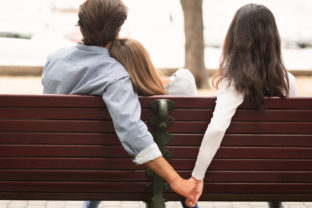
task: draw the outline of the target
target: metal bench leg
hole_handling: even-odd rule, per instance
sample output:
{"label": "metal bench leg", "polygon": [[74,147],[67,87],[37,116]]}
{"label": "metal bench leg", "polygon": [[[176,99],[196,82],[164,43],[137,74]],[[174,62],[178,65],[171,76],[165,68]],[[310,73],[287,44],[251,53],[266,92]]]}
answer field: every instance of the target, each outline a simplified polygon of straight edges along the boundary
{"label": "metal bench leg", "polygon": [[[172,153],[165,149],[165,145],[173,139],[172,135],[166,131],[166,128],[174,122],[174,118],[168,115],[168,111],[174,108],[174,104],[172,101],[165,99],[161,99],[150,102],[150,107],[158,113],[149,119],[149,123],[156,127],[156,130],[152,134],[156,143],[157,144],[165,159],[171,159]],[[165,208],[165,203],[164,192],[169,190],[169,186],[165,183],[163,179],[152,171],[147,169],[146,173],[154,178],[152,184],[148,184],[146,188],[154,194],[149,204],[149,208]]]}
{"label": "metal bench leg", "polygon": [[151,208],[151,206],[150,202],[146,201],[145,203],[146,207],[145,205],[146,208]]}
{"label": "metal bench leg", "polygon": [[273,202],[268,202],[269,206],[269,208],[284,208],[281,202],[277,201]]}

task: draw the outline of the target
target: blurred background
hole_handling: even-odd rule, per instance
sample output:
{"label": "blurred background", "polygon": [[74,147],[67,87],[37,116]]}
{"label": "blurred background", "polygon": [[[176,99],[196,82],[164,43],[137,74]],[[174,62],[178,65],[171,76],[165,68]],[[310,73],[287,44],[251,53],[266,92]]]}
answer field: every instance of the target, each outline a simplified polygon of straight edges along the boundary
{"label": "blurred background", "polygon": [[[0,93],[41,93],[40,75],[47,57],[56,50],[76,44],[82,38],[79,29],[76,25],[78,19],[77,14],[79,6],[84,0],[0,0]],[[247,3],[255,3],[264,4],[274,13],[282,40],[284,61],[287,69],[297,76],[298,86],[305,86],[302,94],[300,89],[300,95],[312,95],[312,88],[308,86],[311,80],[312,70],[312,17],[312,0],[203,0],[202,7],[203,12],[204,56],[205,71],[214,72],[218,67],[222,45],[226,32],[234,14],[237,9]],[[123,0],[129,9],[128,18],[121,31],[121,36],[134,38],[140,41],[148,50],[156,67],[160,69],[174,69],[185,66],[185,42],[183,10],[181,4],[182,0]],[[202,91],[214,96],[214,90]]]}

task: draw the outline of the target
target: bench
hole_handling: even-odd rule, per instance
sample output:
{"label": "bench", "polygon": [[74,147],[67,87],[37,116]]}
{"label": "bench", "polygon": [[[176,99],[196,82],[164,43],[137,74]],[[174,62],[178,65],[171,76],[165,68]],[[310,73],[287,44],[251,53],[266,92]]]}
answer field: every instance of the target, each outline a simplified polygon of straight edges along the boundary
{"label": "bench", "polygon": [[[150,207],[164,207],[164,200],[181,200],[180,196],[168,190],[168,186],[156,175],[143,165],[135,165],[121,146],[116,136],[107,110],[100,97],[76,95],[0,95],[0,200],[125,200],[146,201]],[[312,201],[312,98],[293,98],[285,99],[273,98],[265,100],[266,111],[260,111],[245,103],[240,106],[206,175],[204,191],[201,200],[214,201]],[[146,121],[162,151],[176,170],[184,177],[189,177],[195,161],[201,140],[211,117],[215,103],[215,98],[203,97],[154,96],[140,98],[142,109],[142,120]]]}

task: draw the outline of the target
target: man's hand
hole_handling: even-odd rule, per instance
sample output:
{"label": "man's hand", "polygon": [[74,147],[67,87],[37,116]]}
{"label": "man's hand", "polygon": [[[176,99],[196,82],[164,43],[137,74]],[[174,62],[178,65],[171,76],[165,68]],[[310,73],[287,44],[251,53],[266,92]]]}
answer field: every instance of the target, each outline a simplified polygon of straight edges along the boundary
{"label": "man's hand", "polygon": [[192,177],[188,180],[194,181],[196,185],[193,195],[195,196],[195,201],[189,200],[187,197],[185,204],[189,207],[195,207],[198,200],[202,193],[203,189],[203,182],[205,181],[201,180],[198,180],[193,177]]}

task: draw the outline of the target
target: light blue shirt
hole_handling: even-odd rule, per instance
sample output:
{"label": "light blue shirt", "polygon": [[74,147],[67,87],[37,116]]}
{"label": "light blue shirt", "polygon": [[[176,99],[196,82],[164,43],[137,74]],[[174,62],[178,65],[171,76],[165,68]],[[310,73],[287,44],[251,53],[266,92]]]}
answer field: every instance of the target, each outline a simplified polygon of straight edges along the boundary
{"label": "light blue shirt", "polygon": [[142,164],[161,156],[161,153],[152,136],[148,131],[145,123],[140,120],[141,108],[137,95],[134,91],[129,75],[123,66],[109,55],[109,51],[105,48],[101,47],[78,44],[70,48],[62,49],[50,56],[44,68],[42,78],[42,82],[45,94],[74,94],[97,95],[102,97],[112,118],[115,130],[121,143],[125,149],[130,155],[135,157],[134,162]]}

